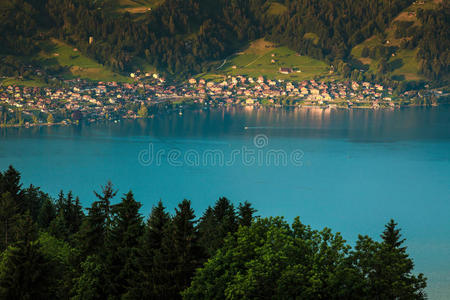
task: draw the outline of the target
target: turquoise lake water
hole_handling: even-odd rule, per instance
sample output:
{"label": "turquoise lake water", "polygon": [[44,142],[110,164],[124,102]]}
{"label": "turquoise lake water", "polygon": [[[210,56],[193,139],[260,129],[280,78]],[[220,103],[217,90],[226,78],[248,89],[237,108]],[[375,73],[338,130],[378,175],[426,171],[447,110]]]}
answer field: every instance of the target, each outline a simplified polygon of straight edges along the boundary
{"label": "turquoise lake water", "polygon": [[304,109],[281,110],[240,108],[189,111],[157,116],[153,119],[63,127],[21,128],[0,129],[0,169],[4,170],[10,163],[21,172],[25,184],[33,183],[55,197],[59,190],[73,190],[87,207],[94,199],[93,192],[110,179],[122,194],[133,189],[136,199],[144,204],[142,211],[145,216],[160,198],[171,211],[184,197],[191,200],[198,216],[221,196],[226,196],[233,202],[250,201],[261,216],[282,215],[291,220],[297,215],[304,222],[318,229],[328,226],[341,233],[352,244],[360,233],[377,238],[390,218],[394,218],[399,224],[407,241],[408,251],[414,258],[417,272],[423,272],[429,279],[428,292],[430,299],[450,299],[450,107],[412,108],[397,110],[356,110]]}

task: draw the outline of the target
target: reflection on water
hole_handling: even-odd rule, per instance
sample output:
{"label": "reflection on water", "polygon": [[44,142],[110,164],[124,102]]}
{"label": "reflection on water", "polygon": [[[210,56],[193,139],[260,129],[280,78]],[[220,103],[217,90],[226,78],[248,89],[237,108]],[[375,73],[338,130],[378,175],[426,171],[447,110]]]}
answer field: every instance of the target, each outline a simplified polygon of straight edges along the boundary
{"label": "reflection on water", "polygon": [[125,136],[134,135],[164,137],[184,137],[197,138],[213,136],[242,136],[253,135],[255,131],[269,135],[274,134],[278,136],[306,138],[341,138],[356,142],[392,142],[406,140],[417,140],[450,139],[449,119],[450,107],[416,108],[406,108],[399,110],[374,110],[370,109],[298,108],[283,109],[244,107],[229,107],[210,110],[188,110],[181,116],[175,113],[166,115],[160,115],[148,120],[125,120],[118,123],[98,123],[75,126],[61,127],[6,128],[0,129],[0,137],[34,137],[38,135],[60,135],[93,137],[99,133],[104,134]]}

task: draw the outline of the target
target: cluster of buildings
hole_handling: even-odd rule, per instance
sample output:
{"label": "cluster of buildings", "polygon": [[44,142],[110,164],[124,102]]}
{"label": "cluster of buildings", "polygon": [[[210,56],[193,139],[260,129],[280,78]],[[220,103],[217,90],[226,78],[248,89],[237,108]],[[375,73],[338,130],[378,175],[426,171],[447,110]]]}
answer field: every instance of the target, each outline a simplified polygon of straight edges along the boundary
{"label": "cluster of buildings", "polygon": [[[64,87],[26,87],[12,86],[0,87],[0,109],[5,108],[9,118],[14,117],[19,110],[25,120],[31,120],[46,124],[48,115],[52,115],[58,122],[67,123],[78,121],[82,118],[87,120],[133,118],[138,117],[138,111],[141,106],[166,102],[178,97],[175,85],[166,85],[164,80],[154,79],[147,82],[126,83],[110,82],[92,82],[80,79],[64,81]],[[0,122],[4,121],[0,117]]]}
{"label": "cluster of buildings", "polygon": [[[272,80],[261,77],[255,78],[244,76],[232,76],[224,77],[219,80],[190,79],[180,84],[167,82],[158,76],[153,76],[144,80],[137,80],[133,83],[103,82],[92,82],[80,79],[68,80],[64,81],[63,87],[34,87],[0,86],[0,107],[3,117],[0,122],[5,122],[5,112],[11,116],[19,111],[25,120],[41,123],[46,123],[46,116],[52,114],[57,122],[70,122],[77,121],[82,118],[88,120],[130,118],[136,118],[140,116],[139,110],[143,105],[147,108],[153,105],[164,104],[176,103],[189,102],[204,105],[247,105],[251,106],[268,105],[340,106],[365,105],[370,107],[389,106],[394,106],[393,95],[393,90],[380,85],[367,82],[320,82],[313,80],[307,80],[299,82],[284,80]],[[409,92],[403,96],[411,97],[415,95]]]}
{"label": "cluster of buildings", "polygon": [[210,98],[223,100],[228,103],[232,103],[236,104],[245,102],[246,105],[257,105],[263,103],[269,103],[278,104],[280,99],[291,99],[290,104],[307,105],[323,105],[340,103],[344,102],[348,105],[353,105],[359,102],[366,105],[375,106],[380,105],[381,102],[392,103],[393,95],[393,90],[378,84],[372,84],[368,82],[343,82],[339,81],[327,82],[320,82],[313,80],[305,80],[300,82],[296,82],[284,80],[274,80],[266,79],[261,76],[257,78],[242,76],[228,77],[221,81],[208,81],[192,78],[187,81],[189,85],[182,90],[186,96],[193,97],[201,99],[206,97]]}

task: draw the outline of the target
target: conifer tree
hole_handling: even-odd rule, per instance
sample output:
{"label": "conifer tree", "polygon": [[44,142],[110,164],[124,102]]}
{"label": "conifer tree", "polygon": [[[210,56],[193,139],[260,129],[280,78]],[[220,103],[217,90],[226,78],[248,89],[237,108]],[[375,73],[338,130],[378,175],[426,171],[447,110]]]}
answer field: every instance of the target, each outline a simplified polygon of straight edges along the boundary
{"label": "conifer tree", "polygon": [[392,219],[385,225],[385,229],[381,236],[383,240],[377,255],[380,266],[376,279],[373,293],[385,299],[424,299],[425,295],[424,290],[426,286],[426,278],[421,274],[416,276],[411,273],[415,265],[406,252],[406,248],[403,244],[405,240],[401,238],[400,229],[396,228],[398,224]]}
{"label": "conifer tree", "polygon": [[15,224],[18,217],[18,208],[10,192],[4,192],[0,197],[0,222],[1,222],[0,226],[1,238],[0,243],[1,247],[0,249],[3,250],[7,248],[11,243],[15,239],[13,234],[15,229]]}
{"label": "conifer tree", "polygon": [[38,217],[41,208],[43,204],[44,200],[49,198],[49,196],[41,191],[39,187],[35,187],[31,183],[30,186],[22,190],[21,200],[19,203],[22,212],[29,211],[34,221],[36,221]]}
{"label": "conifer tree", "polygon": [[68,206],[66,202],[67,201],[63,191],[61,189],[55,204],[55,213],[56,211],[55,217],[51,222],[49,226],[49,233],[58,238],[58,239],[67,240],[70,234],[67,221],[67,208]]}
{"label": "conifer tree", "polygon": [[250,226],[254,217],[254,214],[256,211],[249,202],[245,201],[244,203],[240,203],[238,209],[238,222],[240,226]]}
{"label": "conifer tree", "polygon": [[211,238],[215,237],[217,229],[217,222],[215,218],[213,209],[210,205],[204,212],[202,216],[198,225],[199,238],[199,242],[208,257],[210,257],[214,254],[215,248],[211,243]]}
{"label": "conifer tree", "polygon": [[238,226],[236,219],[236,215],[233,204],[225,197],[221,197],[216,203],[213,209],[215,217],[220,227],[221,232],[218,233],[225,237],[229,232],[235,232]]}
{"label": "conifer tree", "polygon": [[170,215],[165,211],[165,207],[160,199],[157,206],[153,207],[151,213],[149,217],[146,225],[144,238],[143,243],[147,248],[152,249],[160,249],[162,244],[162,239],[163,241],[165,231],[170,221]]}
{"label": "conifer tree", "polygon": [[201,243],[208,257],[212,256],[215,252],[218,249],[222,246],[225,238],[229,233],[233,233],[237,231],[238,225],[233,204],[225,197],[221,197],[215,204],[215,205],[212,209],[208,208],[203,216],[199,225],[199,230],[201,234]]}
{"label": "conifer tree", "polygon": [[70,190],[64,202],[64,218],[68,228],[68,230],[71,235],[77,233],[80,228],[82,220],[84,216],[81,205],[78,196],[74,201],[73,196]]}
{"label": "conifer tree", "polygon": [[63,190],[60,190],[58,197],[55,203],[55,207],[57,215],[58,214],[63,213],[63,212],[65,205],[65,196]]}
{"label": "conifer tree", "polygon": [[76,299],[105,299],[110,293],[109,289],[111,280],[108,273],[108,266],[106,261],[108,254],[106,246],[111,224],[111,200],[117,194],[110,181],[102,189],[102,193],[94,192],[98,200],[92,203],[91,208],[88,208],[88,215],[84,217],[79,230],[74,237],[78,249],[80,253],[78,258],[81,262],[80,276],[76,278],[74,290]]}
{"label": "conifer tree", "polygon": [[56,216],[56,212],[55,207],[51,200],[49,198],[45,198],[47,199],[44,199],[43,203],[40,209],[38,217],[37,222],[40,228],[47,229],[55,218]]}
{"label": "conifer tree", "polygon": [[[72,191],[69,191],[65,197],[64,194],[62,190],[61,190],[58,196],[55,207],[56,207],[56,213],[55,222],[52,226],[52,233],[56,236],[68,240],[70,236],[78,232],[80,228],[84,214],[78,197],[74,200]],[[65,227],[64,234],[58,231],[61,227]],[[46,210],[50,209],[48,202],[46,205]]]}
{"label": "conifer tree", "polygon": [[156,293],[154,287],[163,284],[161,273],[162,251],[161,253],[162,242],[167,231],[167,228],[170,223],[170,215],[166,212],[161,199],[157,205],[153,207],[150,215],[147,221],[143,235],[140,244],[136,258],[136,262],[139,272],[135,276],[132,290],[128,296],[135,299],[150,299],[155,298]]}
{"label": "conifer tree", "polygon": [[413,266],[413,262],[409,257],[403,244],[404,240],[401,237],[400,231],[394,221],[390,220],[381,236],[382,242],[373,241],[369,236],[359,236],[355,249],[350,255],[349,259],[357,272],[359,278],[354,286],[361,298],[374,299],[425,299],[426,297],[424,290],[426,286],[426,279],[421,273],[416,276],[412,274]]}
{"label": "conifer tree", "polygon": [[96,253],[100,253],[105,245],[106,236],[109,230],[111,220],[110,219],[110,205],[111,199],[118,193],[113,188],[112,183],[108,182],[106,186],[102,187],[102,192],[101,194],[94,191],[94,193],[99,200],[92,203],[91,208],[88,208],[88,214],[82,223],[79,233],[77,234],[78,246],[81,251],[83,257]]}
{"label": "conifer tree", "polygon": [[73,204],[73,195],[72,191],[68,191],[67,195],[63,201],[63,209],[65,218],[68,223],[70,223],[71,214],[73,210],[72,208]]}
{"label": "conifer tree", "polygon": [[71,191],[67,192],[67,196],[64,196],[64,192],[61,190],[58,195],[58,199],[56,201],[56,216],[50,224],[49,228],[49,232],[54,236],[60,239],[67,241],[69,240],[70,235],[74,233],[72,227],[73,196]]}
{"label": "conifer tree", "polygon": [[385,225],[385,229],[381,235],[384,244],[391,249],[395,249],[397,248],[398,250],[405,251],[407,247],[399,247],[404,243],[405,239],[401,239],[400,229],[397,228],[397,223],[392,219],[391,219],[388,224]]}
{"label": "conifer tree", "polygon": [[94,193],[99,200],[98,200],[100,208],[103,210],[106,217],[107,224],[109,227],[110,217],[110,213],[111,201],[116,195],[118,190],[114,190],[113,186],[111,182],[112,181],[108,181],[106,185],[102,187],[102,191],[101,194],[100,194],[95,191],[94,192]]}
{"label": "conifer tree", "polygon": [[9,192],[15,201],[18,201],[21,193],[21,188],[22,184],[20,183],[21,177],[20,173],[16,170],[10,165],[6,171],[4,172],[0,182],[0,195],[6,192]]}
{"label": "conifer tree", "polygon": [[74,210],[73,205],[74,207],[73,199],[73,195],[71,191],[70,190],[67,194],[67,195],[63,201],[63,206],[62,213],[64,220],[65,224],[66,224],[69,235],[73,233],[74,231],[73,224],[74,214]]}
{"label": "conifer tree", "polygon": [[164,297],[170,299],[177,299],[181,297],[180,292],[186,288],[189,284],[196,268],[198,268],[201,264],[202,255],[201,248],[198,243],[198,233],[195,224],[195,216],[190,201],[185,199],[179,204],[177,209],[175,209],[176,213],[171,223],[168,227],[162,243],[163,261],[158,262],[163,268],[164,272],[161,278],[165,280],[165,283],[155,287],[157,297]]}
{"label": "conifer tree", "polygon": [[110,298],[120,298],[120,296],[125,294],[129,291],[131,284],[130,279],[132,278],[137,266],[133,264],[136,254],[140,239],[143,233],[144,228],[141,216],[139,212],[141,204],[135,200],[131,190],[123,197],[121,202],[112,207],[112,227],[107,239],[107,258],[106,258],[108,282]]}
{"label": "conifer tree", "polygon": [[106,217],[103,210],[101,206],[100,208],[99,202],[94,202],[90,208],[88,208],[88,215],[84,220],[77,235],[78,247],[81,251],[83,258],[96,253],[100,253],[104,245],[105,237],[107,229],[106,226]]}
{"label": "conifer tree", "polygon": [[70,234],[69,229],[63,214],[59,212],[56,216],[51,222],[48,230],[50,234],[59,239],[67,241]]}
{"label": "conifer tree", "polygon": [[51,298],[50,290],[53,282],[50,263],[41,252],[39,243],[36,241],[37,237],[37,231],[29,214],[27,213],[22,217],[18,223],[18,229],[16,238],[17,242],[6,250],[1,263],[0,272],[0,298],[5,299],[44,299]]}
{"label": "conifer tree", "polygon": [[75,201],[73,207],[73,212],[72,217],[73,215],[72,224],[72,233],[77,233],[79,230],[81,226],[83,219],[85,216],[83,212],[83,208],[82,208],[79,197],[77,196],[75,199]]}

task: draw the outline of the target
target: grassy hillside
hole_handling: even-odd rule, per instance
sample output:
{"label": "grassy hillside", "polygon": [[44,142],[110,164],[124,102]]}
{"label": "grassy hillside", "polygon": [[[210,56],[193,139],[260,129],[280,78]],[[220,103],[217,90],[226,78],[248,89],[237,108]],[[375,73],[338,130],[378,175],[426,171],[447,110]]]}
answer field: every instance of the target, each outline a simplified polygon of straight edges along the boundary
{"label": "grassy hillside", "polygon": [[[58,73],[67,79],[76,78],[82,78],[97,81],[112,81],[129,82],[130,78],[114,72],[109,68],[84,55],[77,49],[70,46],[56,39],[52,39],[44,42],[40,45],[43,50],[33,57],[24,58],[24,60],[32,60],[41,66],[61,70]],[[46,85],[38,76],[34,76],[31,78],[26,80],[22,80],[14,78],[8,78],[3,80],[3,85],[12,84],[27,86],[41,86]]]}
{"label": "grassy hillside", "polygon": [[[225,75],[246,75],[256,77],[261,75],[271,79],[285,79],[298,80],[311,79],[318,76],[323,76],[327,77],[329,74],[329,66],[323,62],[306,56],[299,55],[286,47],[278,47],[263,39],[259,39],[251,43],[247,49],[232,56],[221,62],[215,71],[208,73],[201,74],[198,76],[207,78],[222,77]],[[295,72],[288,74],[282,74],[278,71],[281,67],[286,68],[292,68]]]}
{"label": "grassy hillside", "polygon": [[47,44],[42,48],[46,49],[38,54],[38,58],[42,64],[47,66],[56,65],[64,67],[65,71],[63,74],[65,78],[77,77],[95,80],[106,81],[128,81],[129,79],[113,72],[108,68],[85,56],[76,49],[56,39],[53,39],[45,43]]}
{"label": "grassy hillside", "polygon": [[395,33],[398,27],[403,23],[409,23],[408,27],[421,26],[420,22],[416,17],[416,13],[418,9],[436,9],[441,0],[426,0],[424,1],[416,1],[392,20],[390,25],[382,35],[374,35],[352,49],[351,55],[363,64],[368,66],[370,71],[375,73],[379,66],[381,58],[377,58],[363,57],[362,53],[364,48],[372,50],[380,46],[393,46],[398,49],[388,58],[387,63],[393,70],[390,72],[391,78],[398,80],[421,80],[426,78],[419,73],[419,61],[416,59],[418,48],[408,49],[401,49],[402,42],[409,40],[413,37],[410,36],[398,37]]}

